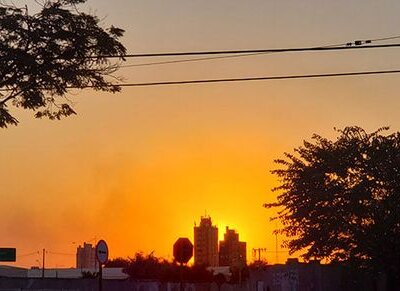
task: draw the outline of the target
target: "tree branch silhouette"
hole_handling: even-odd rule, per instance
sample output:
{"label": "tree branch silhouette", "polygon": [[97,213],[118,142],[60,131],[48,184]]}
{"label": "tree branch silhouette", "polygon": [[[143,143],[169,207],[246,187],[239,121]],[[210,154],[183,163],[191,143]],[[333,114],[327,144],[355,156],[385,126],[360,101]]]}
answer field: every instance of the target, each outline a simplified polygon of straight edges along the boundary
{"label": "tree branch silhouette", "polygon": [[76,113],[63,97],[67,95],[69,87],[84,88],[89,86],[97,90],[112,92],[118,92],[121,88],[110,81],[116,78],[114,74],[124,59],[119,57],[114,63],[102,55],[120,56],[126,54],[126,49],[119,39],[123,36],[124,30],[113,26],[106,28],[101,27],[99,19],[95,16],[79,11],[78,6],[87,0],[46,0],[39,3],[40,11],[30,15],[27,7],[21,8],[14,5],[0,3],[0,88],[3,92],[0,98],[0,127],[4,128],[10,125],[18,125],[18,120],[9,112],[9,105],[35,111],[35,117],[39,118],[46,117],[52,119],[59,119]]}

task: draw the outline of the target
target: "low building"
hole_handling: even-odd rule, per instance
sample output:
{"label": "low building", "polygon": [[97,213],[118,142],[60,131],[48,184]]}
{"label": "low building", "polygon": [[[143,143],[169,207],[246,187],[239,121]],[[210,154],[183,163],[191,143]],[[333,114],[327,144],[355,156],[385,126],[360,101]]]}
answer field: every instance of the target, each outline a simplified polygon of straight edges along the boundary
{"label": "low building", "polygon": [[[57,268],[46,268],[43,274],[43,268],[33,267],[30,269],[12,266],[5,266],[0,266],[0,278],[42,278],[43,276],[48,279],[52,278],[65,279],[79,279],[85,277],[85,274],[91,274],[95,275],[98,271],[97,269]],[[126,273],[123,272],[123,268],[103,268],[102,271],[103,275],[103,279],[108,280],[123,280],[129,277]]]}
{"label": "low building", "polygon": [[[81,278],[85,276],[85,274],[90,274],[94,275],[99,271],[93,268],[85,268],[81,269],[73,268],[50,268],[44,270],[44,278],[76,279]],[[123,272],[123,268],[102,268],[102,275],[103,279],[108,280],[119,280],[126,279],[130,276]],[[42,278],[43,273],[42,269],[33,268],[35,269],[29,269],[27,277],[30,278]]]}
{"label": "low building", "polygon": [[76,258],[76,268],[79,269],[96,269],[97,267],[96,252],[95,247],[92,246],[92,244],[86,243],[84,243],[83,247],[79,245],[77,249]]}
{"label": "low building", "polygon": [[250,290],[261,291],[290,291],[294,290],[299,291],[343,291],[352,290],[375,291],[387,291],[386,282],[384,276],[375,277],[362,270],[350,272],[346,265],[342,264],[322,264],[317,260],[313,260],[309,262],[305,263],[292,258],[287,260],[286,264],[265,265],[259,268],[252,268],[249,273],[249,285]]}
{"label": "low building", "polygon": [[3,265],[1,265],[0,268],[0,278],[9,277],[27,277],[28,269],[19,267]]}

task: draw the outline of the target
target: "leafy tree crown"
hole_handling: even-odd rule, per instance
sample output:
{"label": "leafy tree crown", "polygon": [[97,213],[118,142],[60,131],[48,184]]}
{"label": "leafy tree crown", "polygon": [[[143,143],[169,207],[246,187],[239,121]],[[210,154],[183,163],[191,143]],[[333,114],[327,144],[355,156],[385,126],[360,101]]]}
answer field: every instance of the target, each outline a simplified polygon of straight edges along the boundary
{"label": "leafy tree crown", "polygon": [[122,61],[126,50],[119,40],[123,34],[123,30],[112,26],[108,28],[101,27],[99,19],[95,16],[79,11],[77,5],[86,2],[86,0],[44,0],[38,13],[30,14],[27,7],[18,7],[0,2],[0,128],[18,124],[18,120],[9,112],[9,105],[35,111],[37,118],[46,117],[53,119],[58,119],[75,113],[66,97],[68,89],[89,87],[98,90],[116,92],[121,89],[112,83],[113,73],[117,70],[119,62],[111,63],[106,56],[120,56]]}
{"label": "leafy tree crown", "polygon": [[334,261],[344,261],[370,269],[383,269],[389,273],[395,271],[399,274],[400,266],[400,133],[386,134],[388,127],[381,128],[374,132],[368,133],[360,127],[347,127],[342,130],[337,130],[338,136],[336,140],[331,140],[315,134],[310,141],[306,141],[292,153],[284,153],[285,158],[274,160],[279,167],[271,172],[279,178],[280,185],[272,190],[278,194],[276,203],[264,204],[268,208],[278,208],[278,213],[275,219],[280,219],[284,225],[279,232],[287,236],[285,244],[291,252],[304,251],[304,259],[318,259],[327,258]]}

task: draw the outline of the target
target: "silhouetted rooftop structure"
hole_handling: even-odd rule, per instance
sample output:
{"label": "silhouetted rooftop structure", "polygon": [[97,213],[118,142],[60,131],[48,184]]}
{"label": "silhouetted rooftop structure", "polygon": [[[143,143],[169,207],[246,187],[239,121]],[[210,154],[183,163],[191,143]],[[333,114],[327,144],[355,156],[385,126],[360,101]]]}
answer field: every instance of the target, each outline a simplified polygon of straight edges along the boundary
{"label": "silhouetted rooftop structure", "polygon": [[194,225],[194,263],[198,265],[213,266],[218,266],[218,228],[212,225],[212,221],[209,216],[205,216],[201,218],[199,226]]}
{"label": "silhouetted rooftop structure", "polygon": [[239,242],[239,234],[234,230],[226,226],[226,232],[224,235],[224,241],[220,241],[219,252],[219,262],[220,266],[232,266],[241,267],[246,265],[246,242]]}

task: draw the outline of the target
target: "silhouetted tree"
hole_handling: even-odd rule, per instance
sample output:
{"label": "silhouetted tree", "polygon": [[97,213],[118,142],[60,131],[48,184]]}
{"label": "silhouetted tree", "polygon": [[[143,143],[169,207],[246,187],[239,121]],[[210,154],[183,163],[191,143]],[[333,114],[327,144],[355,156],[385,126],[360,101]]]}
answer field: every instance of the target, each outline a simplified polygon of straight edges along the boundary
{"label": "silhouetted tree", "polygon": [[343,261],[365,269],[377,272],[383,271],[388,275],[392,283],[399,280],[400,264],[400,132],[384,135],[388,128],[382,128],[369,134],[359,127],[347,127],[343,130],[337,130],[339,136],[333,141],[315,134],[310,141],[304,141],[304,145],[294,149],[295,153],[285,153],[285,158],[274,161],[282,168],[271,171],[280,179],[280,185],[272,190],[279,192],[276,203],[265,204],[266,208],[277,207],[279,211],[277,217],[283,222],[283,228],[279,231],[289,238],[286,244],[292,253],[300,250],[305,251],[303,257],[307,259],[314,258],[318,259],[327,258],[334,261]]}
{"label": "silhouetted tree", "polygon": [[125,270],[126,273],[131,277],[137,279],[158,279],[163,276],[166,267],[166,262],[156,257],[152,253],[147,256],[141,253],[136,253],[134,257],[129,259],[129,263]]}
{"label": "silhouetted tree", "polygon": [[107,261],[107,264],[106,262],[105,267],[112,268],[127,268],[129,265],[129,261],[128,259],[117,257],[119,258],[112,259]]}
{"label": "silhouetted tree", "polygon": [[131,278],[139,280],[157,280],[163,282],[179,282],[182,276],[184,281],[197,282],[213,282],[213,276],[212,272],[208,271],[205,266],[194,266],[190,267],[186,266],[180,266],[174,262],[170,262],[162,258],[158,258],[152,253],[145,255],[142,253],[136,253],[133,258],[125,259],[119,259],[111,261],[107,266],[122,267],[124,268],[124,272],[128,274]]}
{"label": "silhouetted tree", "polygon": [[111,82],[114,73],[118,67],[118,62],[111,63],[106,56],[123,56],[126,52],[125,47],[118,40],[123,34],[123,30],[112,26],[108,28],[102,28],[96,16],[84,13],[77,9],[77,5],[86,2],[86,0],[44,0],[35,2],[31,5],[41,5],[39,12],[30,14],[27,6],[19,7],[0,1],[0,128],[18,124],[17,119],[9,113],[8,105],[36,111],[36,118],[46,117],[53,119],[58,119],[75,113],[66,97],[67,89],[90,87],[97,90],[116,92],[120,89]]}

